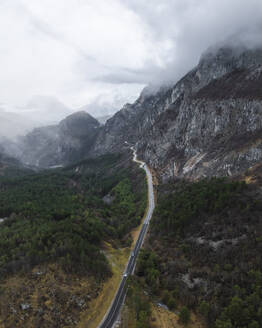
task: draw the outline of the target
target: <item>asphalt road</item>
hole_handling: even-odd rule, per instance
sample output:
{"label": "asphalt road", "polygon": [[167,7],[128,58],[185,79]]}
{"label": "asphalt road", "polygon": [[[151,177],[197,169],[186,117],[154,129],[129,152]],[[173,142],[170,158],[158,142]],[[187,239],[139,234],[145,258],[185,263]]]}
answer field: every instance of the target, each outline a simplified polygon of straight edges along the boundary
{"label": "asphalt road", "polygon": [[154,192],[153,187],[152,176],[150,171],[147,165],[143,162],[137,159],[136,151],[132,148],[133,154],[133,161],[139,163],[141,167],[145,170],[147,175],[148,191],[148,207],[145,219],[139,234],[139,236],[133,249],[131,252],[126,268],[124,272],[118,289],[109,309],[100,325],[99,324],[98,328],[113,328],[116,321],[119,315],[120,310],[125,298],[126,290],[126,282],[128,278],[134,271],[138,254],[140,249],[142,246],[148,229],[149,223],[153,213],[155,205],[154,198]]}

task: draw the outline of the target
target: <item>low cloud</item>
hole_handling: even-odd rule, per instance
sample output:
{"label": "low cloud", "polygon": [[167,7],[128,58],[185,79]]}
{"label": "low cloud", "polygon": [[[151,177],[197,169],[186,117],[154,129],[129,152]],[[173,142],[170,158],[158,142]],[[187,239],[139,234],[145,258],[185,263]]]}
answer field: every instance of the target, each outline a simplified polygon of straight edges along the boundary
{"label": "low cloud", "polygon": [[253,0],[249,1],[241,0],[188,0],[182,1],[164,0],[160,2],[155,0],[149,2],[145,0],[125,0],[126,5],[130,7],[138,15],[144,19],[148,26],[154,43],[165,42],[171,46],[163,54],[164,62],[164,66],[161,72],[157,69],[154,78],[151,82],[159,83],[159,81],[175,81],[197,64],[200,56],[206,49],[214,44],[224,42],[226,39],[228,44],[234,44],[238,43],[250,47],[257,47],[262,45],[262,4],[260,0]]}
{"label": "low cloud", "polygon": [[[118,110],[125,102],[133,102],[146,84],[174,83],[197,63],[202,52],[213,44],[221,43],[225,40],[232,44],[242,44],[248,47],[261,47],[262,17],[262,0],[183,0],[164,0],[160,1],[136,0],[66,0],[1,0],[0,5],[0,36],[1,40],[0,51],[0,101],[21,108],[35,95],[48,95],[56,97],[68,107],[75,108],[90,104],[94,115],[96,103],[99,115],[110,112]],[[104,97],[105,101],[100,100]]]}

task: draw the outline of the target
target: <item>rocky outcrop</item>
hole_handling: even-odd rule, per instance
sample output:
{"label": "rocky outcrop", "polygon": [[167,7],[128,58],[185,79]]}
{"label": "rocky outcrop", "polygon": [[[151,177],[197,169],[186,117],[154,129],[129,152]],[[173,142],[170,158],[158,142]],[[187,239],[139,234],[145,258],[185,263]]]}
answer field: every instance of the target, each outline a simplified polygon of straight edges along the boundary
{"label": "rocky outcrop", "polygon": [[125,141],[136,144],[140,156],[152,167],[157,170],[162,179],[177,178],[184,178],[195,179],[207,176],[234,175],[242,173],[262,160],[262,49],[250,49],[223,47],[218,49],[213,48],[208,50],[201,58],[197,67],[191,71],[174,86],[162,88],[153,95],[146,88],[138,100],[132,105],[127,105],[106,123],[105,127],[101,130],[94,148],[95,153],[101,153],[109,151],[116,151],[124,147]]}

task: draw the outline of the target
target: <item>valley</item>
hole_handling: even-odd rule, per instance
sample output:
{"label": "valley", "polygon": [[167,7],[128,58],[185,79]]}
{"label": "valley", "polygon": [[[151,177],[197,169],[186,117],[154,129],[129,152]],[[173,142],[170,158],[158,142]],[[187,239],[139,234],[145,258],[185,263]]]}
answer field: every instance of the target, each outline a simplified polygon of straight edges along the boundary
{"label": "valley", "polygon": [[16,140],[2,139],[0,146],[0,328],[74,328],[114,327],[115,323],[122,328],[169,328],[173,327],[226,328],[258,328],[262,326],[262,220],[262,91],[261,87],[262,67],[262,47],[249,47],[225,41],[209,48],[203,53],[197,65],[177,81],[157,87],[146,86],[135,102],[125,106],[102,124],[85,111],[75,112],[54,125],[36,128]]}

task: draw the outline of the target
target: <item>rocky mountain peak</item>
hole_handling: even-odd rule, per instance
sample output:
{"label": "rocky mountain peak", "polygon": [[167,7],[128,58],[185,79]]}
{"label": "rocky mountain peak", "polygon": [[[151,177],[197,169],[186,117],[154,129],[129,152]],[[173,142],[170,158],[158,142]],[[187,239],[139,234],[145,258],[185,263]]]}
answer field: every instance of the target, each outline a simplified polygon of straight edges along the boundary
{"label": "rocky mountain peak", "polygon": [[7,148],[13,152],[9,155],[12,155],[16,157],[28,165],[36,166],[44,168],[60,165],[63,166],[82,159],[87,155],[90,148],[94,142],[98,132],[100,125],[98,121],[86,112],[82,111],[70,115],[64,119],[58,124],[44,127],[36,128],[25,136],[21,138],[19,142],[11,147],[10,143]]}
{"label": "rocky mountain peak", "polygon": [[226,66],[234,68],[249,68],[253,66],[257,66],[262,64],[262,46],[260,47],[249,48],[243,45],[239,44],[234,44],[230,45],[230,44],[225,43],[223,44],[210,47],[201,55],[198,66],[210,65],[213,66],[217,65]]}
{"label": "rocky mountain peak", "polygon": [[79,111],[77,112],[72,114],[68,116],[63,120],[59,123],[59,127],[64,134],[69,134],[72,136],[77,137],[81,137],[88,136],[92,130],[93,133],[100,125],[100,124],[96,119],[86,112],[84,111]]}
{"label": "rocky mountain peak", "polygon": [[81,110],[82,111],[78,111],[68,116],[59,123],[62,124],[64,122],[72,122],[76,121],[81,120],[89,121],[90,123],[97,124],[98,122],[95,118],[85,111]]}
{"label": "rocky mountain peak", "polygon": [[209,77],[205,79],[205,83],[218,78],[234,70],[241,69],[249,69],[260,66],[262,65],[262,49],[248,49],[241,46],[235,47],[224,46],[220,48],[214,47],[209,48],[201,57],[197,69],[197,74],[200,74],[202,77],[205,76]]}
{"label": "rocky mountain peak", "polygon": [[224,45],[220,47],[214,47],[207,50],[200,59],[199,64],[174,85],[161,88],[150,93],[150,88],[145,88],[138,99],[134,104],[126,106],[107,122],[105,126],[100,132],[92,152],[99,154],[110,151],[119,151],[124,148],[126,140],[137,145],[139,155],[155,169],[163,179],[176,178],[186,178],[195,179],[205,176],[222,175],[235,175],[245,171],[262,160],[262,93],[261,89],[262,77],[262,49],[249,49],[241,47],[229,47]]}

